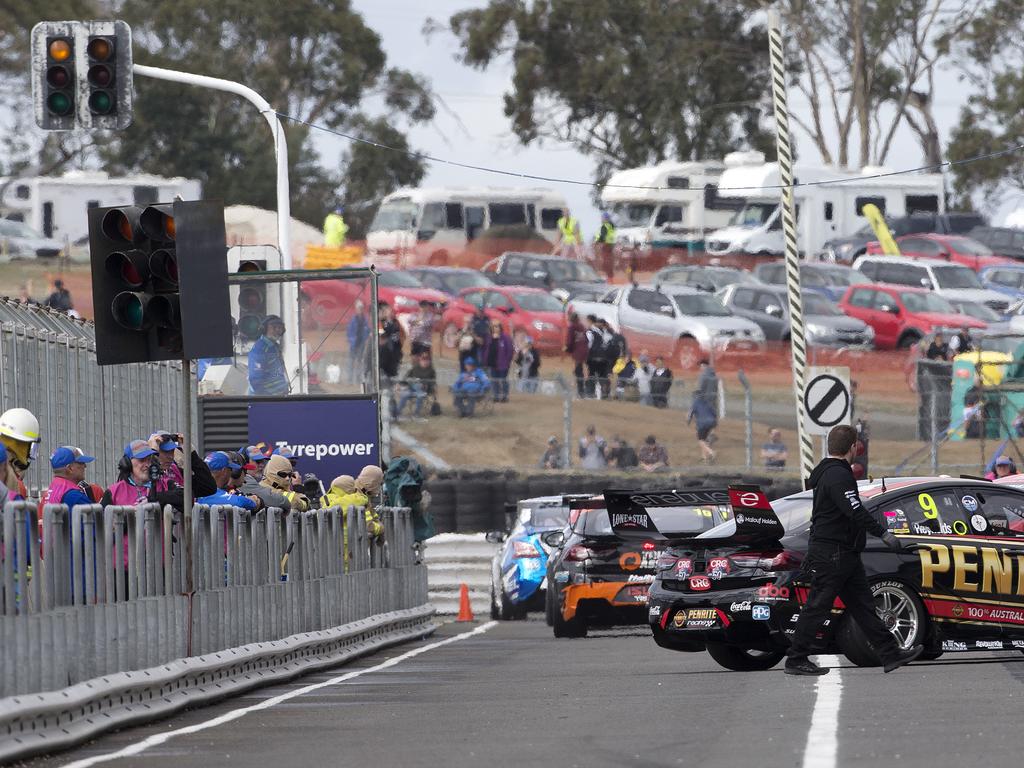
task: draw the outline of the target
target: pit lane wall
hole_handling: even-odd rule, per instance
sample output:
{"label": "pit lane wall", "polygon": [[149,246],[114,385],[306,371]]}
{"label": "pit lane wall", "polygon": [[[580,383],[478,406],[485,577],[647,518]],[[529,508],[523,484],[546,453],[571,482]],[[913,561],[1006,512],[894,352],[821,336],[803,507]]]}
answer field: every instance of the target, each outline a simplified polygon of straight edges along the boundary
{"label": "pit lane wall", "polygon": [[416,562],[409,510],[382,508],[385,536],[380,542],[368,536],[362,510],[327,509],[287,515],[277,508],[254,513],[231,506],[196,507],[189,519],[191,537],[185,535],[183,515],[170,508],[47,505],[39,521],[35,505],[9,502],[3,510],[0,556],[0,643],[0,762],[67,747],[114,727],[167,715],[178,709],[335,664],[433,631],[433,608],[427,604],[426,568]]}

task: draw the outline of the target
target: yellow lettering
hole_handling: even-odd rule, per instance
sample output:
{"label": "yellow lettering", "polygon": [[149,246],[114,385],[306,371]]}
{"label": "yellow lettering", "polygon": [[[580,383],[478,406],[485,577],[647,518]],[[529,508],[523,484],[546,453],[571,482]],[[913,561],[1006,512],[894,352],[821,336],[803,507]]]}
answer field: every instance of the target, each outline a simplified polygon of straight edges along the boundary
{"label": "yellow lettering", "polygon": [[1017,562],[1018,570],[1018,574],[1016,594],[1019,596],[1024,596],[1024,553],[1020,553],[1015,555]]}
{"label": "yellow lettering", "polygon": [[978,566],[976,562],[967,562],[965,558],[969,555],[976,557],[978,552],[974,546],[951,545],[954,568],[954,577],[953,590],[958,591],[965,591],[974,592],[978,591],[978,583],[966,581],[968,573],[977,574]]}
{"label": "yellow lettering", "polygon": [[[934,573],[948,573],[950,566],[949,549],[944,545],[928,543],[924,545],[929,549],[919,549],[918,553],[921,561],[922,575],[922,587],[927,588],[934,588]],[[934,552],[935,558],[931,557]]]}
{"label": "yellow lettering", "polygon": [[1009,555],[990,548],[980,548],[981,555],[982,581],[981,591],[987,593],[993,592],[993,585],[1000,594],[1012,594],[1012,562]]}

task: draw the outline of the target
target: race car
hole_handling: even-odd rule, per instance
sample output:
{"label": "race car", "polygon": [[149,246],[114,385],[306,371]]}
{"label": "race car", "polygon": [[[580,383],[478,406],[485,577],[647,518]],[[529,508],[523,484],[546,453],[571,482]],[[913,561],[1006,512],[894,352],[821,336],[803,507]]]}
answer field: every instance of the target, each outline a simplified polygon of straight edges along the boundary
{"label": "race car", "polygon": [[[933,659],[948,651],[1024,650],[1024,489],[977,479],[938,477],[887,479],[859,485],[863,504],[905,545],[903,552],[893,552],[869,535],[862,557],[879,613],[904,651],[919,642],[926,647],[922,659]],[[812,494],[804,491],[770,503],[757,487],[737,486],[704,492],[718,497],[735,519],[690,536],[661,535],[650,516],[658,511],[651,501],[652,494],[605,494],[612,519],[627,514],[634,522],[615,526],[622,536],[660,538],[667,548],[656,564],[657,572],[649,591],[648,619],[656,644],[676,651],[706,651],[723,667],[739,671],[769,669],[783,658],[809,586],[800,568],[808,547]],[[842,601],[837,598],[830,619],[818,636],[818,652],[842,652],[857,666],[875,666],[881,663],[855,622],[844,615]]]}
{"label": "race car", "polygon": [[[547,572],[546,619],[556,638],[585,637],[590,627],[643,623],[647,614],[647,590],[654,577],[656,562],[663,552],[661,544],[653,539],[625,540],[617,535],[603,497],[570,500],[569,522],[565,531],[551,536],[560,546],[549,558]],[[706,505],[670,511],[664,516],[657,515],[663,530],[683,534],[706,529],[726,519],[721,511]]]}
{"label": "race car", "polygon": [[567,496],[549,496],[522,500],[517,503],[515,522],[511,531],[506,535],[497,531],[487,535],[489,540],[503,542],[492,561],[491,596],[491,618],[505,620],[525,619],[529,610],[541,610],[544,605],[546,563],[552,546],[548,541],[553,533],[560,532],[567,524],[569,512]]}

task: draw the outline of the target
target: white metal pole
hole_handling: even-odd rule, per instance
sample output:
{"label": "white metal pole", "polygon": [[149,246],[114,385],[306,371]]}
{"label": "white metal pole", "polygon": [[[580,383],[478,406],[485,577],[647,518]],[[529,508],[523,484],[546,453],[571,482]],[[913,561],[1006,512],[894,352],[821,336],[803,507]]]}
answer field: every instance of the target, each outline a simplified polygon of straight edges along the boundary
{"label": "white metal pole", "polygon": [[[777,154],[781,186],[781,211],[785,244],[786,283],[791,325],[791,353],[799,446],[801,478],[806,481],[815,464],[815,448],[806,427],[806,410],[803,398],[805,385],[806,351],[805,330],[802,312],[799,253],[797,239],[789,117],[786,87],[786,72],[780,16],[775,9],[768,11],[769,40]],[[804,215],[813,215],[809,210]]]}
{"label": "white metal pole", "polygon": [[276,112],[264,98],[254,90],[240,83],[224,79],[137,64],[133,64],[134,75],[158,79],[233,93],[246,99],[256,107],[267,121],[273,134],[276,159],[277,175],[278,247],[282,257],[282,269],[289,270],[293,268],[290,246],[290,211],[288,157],[285,133]]}

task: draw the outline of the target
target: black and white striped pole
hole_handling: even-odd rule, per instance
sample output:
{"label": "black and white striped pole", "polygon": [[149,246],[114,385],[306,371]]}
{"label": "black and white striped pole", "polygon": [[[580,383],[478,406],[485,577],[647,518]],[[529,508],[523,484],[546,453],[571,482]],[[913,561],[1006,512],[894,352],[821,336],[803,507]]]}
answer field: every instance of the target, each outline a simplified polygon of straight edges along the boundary
{"label": "black and white striped pole", "polygon": [[773,9],[768,11],[769,41],[772,87],[776,133],[777,156],[781,187],[781,212],[785,245],[786,286],[791,325],[791,352],[795,400],[798,418],[797,423],[801,479],[807,480],[816,462],[813,443],[806,426],[806,408],[804,402],[806,355],[805,329],[802,310],[794,193],[793,184],[792,155],[786,85],[786,74],[784,50],[779,12]]}

